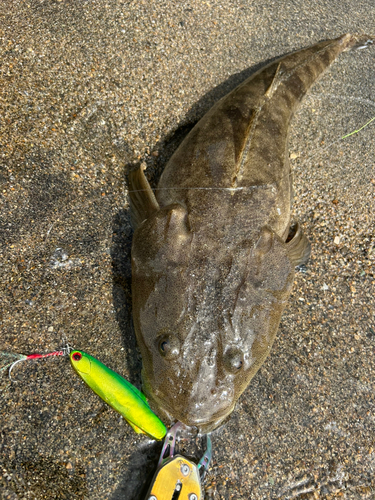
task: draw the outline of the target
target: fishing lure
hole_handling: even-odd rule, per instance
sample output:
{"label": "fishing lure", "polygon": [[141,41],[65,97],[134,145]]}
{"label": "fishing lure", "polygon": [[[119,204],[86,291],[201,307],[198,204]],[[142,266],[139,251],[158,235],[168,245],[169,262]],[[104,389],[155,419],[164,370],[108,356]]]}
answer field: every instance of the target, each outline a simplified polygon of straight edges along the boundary
{"label": "fishing lure", "polygon": [[108,404],[114,409],[120,413],[137,433],[145,433],[157,440],[161,440],[167,434],[167,429],[163,423],[152,411],[145,396],[135,387],[128,381],[95,358],[82,351],[75,350],[70,352],[70,359],[72,365],[75,370],[92,390]]}
{"label": "fishing lure", "polygon": [[54,356],[64,356],[69,355],[72,366],[74,369],[92,390],[108,404],[122,415],[132,428],[138,433],[144,433],[155,439],[162,440],[168,431],[162,421],[153,413],[144,394],[124,378],[106,366],[98,360],[83,351],[73,350],[69,345],[61,350],[45,354],[32,354],[28,355],[9,353],[0,353],[0,360],[10,361],[0,369],[2,371],[9,367],[9,377],[11,380],[11,373],[15,365],[23,361],[34,359],[39,359]]}

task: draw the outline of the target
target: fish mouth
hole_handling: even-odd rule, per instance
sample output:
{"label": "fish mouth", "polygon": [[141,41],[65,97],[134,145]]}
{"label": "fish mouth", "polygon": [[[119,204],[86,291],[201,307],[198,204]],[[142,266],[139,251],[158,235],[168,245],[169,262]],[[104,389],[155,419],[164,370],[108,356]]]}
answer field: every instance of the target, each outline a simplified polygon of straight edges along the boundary
{"label": "fish mouth", "polygon": [[212,432],[226,422],[229,418],[233,410],[232,407],[226,414],[218,416],[215,418],[208,420],[200,419],[190,415],[186,419],[182,415],[180,421],[187,425],[191,427],[196,427],[200,434],[206,434]]}
{"label": "fish mouth", "polygon": [[186,427],[197,428],[200,434],[206,434],[215,430],[229,418],[234,408],[235,404],[234,402],[226,407],[213,414],[208,419],[199,415],[199,410],[195,411],[190,409],[177,406],[172,407],[170,403],[163,396],[163,394],[156,394],[146,380],[143,380],[142,389],[147,398],[151,408],[164,422],[168,422],[171,426],[174,422],[178,421],[182,422]]}

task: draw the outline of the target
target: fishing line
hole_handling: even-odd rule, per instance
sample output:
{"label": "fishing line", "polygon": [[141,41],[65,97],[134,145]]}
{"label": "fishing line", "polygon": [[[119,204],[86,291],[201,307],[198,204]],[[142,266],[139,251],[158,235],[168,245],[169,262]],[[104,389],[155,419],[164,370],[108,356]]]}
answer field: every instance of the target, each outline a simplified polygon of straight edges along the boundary
{"label": "fishing line", "polygon": [[[161,188],[157,187],[152,189],[153,192],[165,190],[213,190],[234,192],[242,190],[254,190],[265,186],[243,186],[241,187],[232,188],[226,187],[169,187]],[[323,99],[330,98],[342,100],[349,100],[369,105],[375,108],[375,102],[369,99],[364,99],[352,96],[341,96],[333,94],[311,93],[305,97],[306,101],[316,98],[323,100]],[[333,141],[324,147],[318,149],[316,153],[308,156],[304,161],[309,161],[318,155],[320,152],[325,151],[332,146],[341,142],[341,140],[345,139],[363,130],[375,120],[375,116],[369,120],[361,127]],[[290,177],[294,173],[291,171],[280,178],[280,181],[284,180],[286,177]],[[141,189],[137,190],[128,190],[129,193],[141,192],[148,191],[145,189]]]}
{"label": "fishing line", "polygon": [[369,124],[375,120],[375,117],[373,117],[361,127],[359,129],[355,130],[352,132],[343,136],[341,139],[344,139],[353,135],[359,132],[369,125]]}
{"label": "fishing line", "polygon": [[[229,187],[188,187],[190,186],[183,187],[179,186],[175,187],[162,187],[152,188],[152,191],[161,191],[166,190],[164,191],[175,190],[187,190],[191,191],[204,190],[213,191],[211,190],[222,191],[226,191],[233,192],[250,190],[267,189],[271,188],[276,186],[273,184],[264,184],[260,185],[256,185],[236,187],[235,188]],[[127,191],[130,193],[141,192],[145,192],[149,189],[138,189],[136,190],[131,190]]]}
{"label": "fishing line", "polygon": [[[201,190],[202,191],[218,191],[229,192],[248,191],[252,191],[260,189],[267,189],[271,187],[275,187],[275,184],[265,184],[261,185],[257,185],[234,187],[196,187],[198,186],[190,187],[189,186],[183,187],[179,186],[173,187],[161,187],[151,188],[153,192],[160,191],[180,191],[184,190],[195,191]],[[341,142],[341,140],[345,139],[363,130],[375,120],[375,116],[369,120],[361,127],[345,135],[330,143],[324,147],[319,149],[316,153],[311,155],[304,160],[308,161],[312,159],[317,156],[320,152],[328,150],[332,146]],[[292,169],[290,172],[281,177],[280,177],[279,181],[283,181],[284,179],[293,175]],[[128,193],[144,192],[149,191],[146,189],[139,189],[135,190],[129,190]],[[335,95],[330,97],[336,97]]]}

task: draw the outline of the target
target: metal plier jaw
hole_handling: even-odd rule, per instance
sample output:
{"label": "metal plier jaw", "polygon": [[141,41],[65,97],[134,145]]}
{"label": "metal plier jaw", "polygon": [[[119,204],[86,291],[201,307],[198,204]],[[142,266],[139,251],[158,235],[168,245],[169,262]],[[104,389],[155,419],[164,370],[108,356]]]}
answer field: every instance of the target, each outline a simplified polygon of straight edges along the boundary
{"label": "metal plier jaw", "polygon": [[178,421],[168,432],[165,438],[162,449],[156,472],[145,500],[203,500],[202,483],[204,476],[208,469],[212,453],[212,449],[210,435],[207,433],[207,448],[198,464],[197,464],[178,454],[174,455],[177,435],[183,425]]}

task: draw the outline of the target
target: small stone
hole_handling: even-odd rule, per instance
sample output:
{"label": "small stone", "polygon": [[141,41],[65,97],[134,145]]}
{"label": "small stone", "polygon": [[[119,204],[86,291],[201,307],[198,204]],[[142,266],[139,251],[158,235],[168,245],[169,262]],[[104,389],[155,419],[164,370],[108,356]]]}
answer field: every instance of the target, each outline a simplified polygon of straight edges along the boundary
{"label": "small stone", "polygon": [[336,236],[334,239],[334,243],[337,245],[341,244],[340,243],[340,239],[341,240],[340,236]]}

